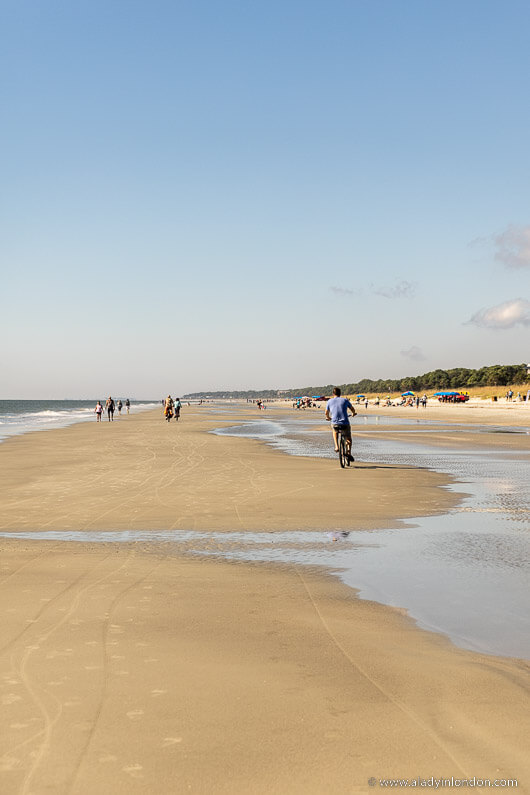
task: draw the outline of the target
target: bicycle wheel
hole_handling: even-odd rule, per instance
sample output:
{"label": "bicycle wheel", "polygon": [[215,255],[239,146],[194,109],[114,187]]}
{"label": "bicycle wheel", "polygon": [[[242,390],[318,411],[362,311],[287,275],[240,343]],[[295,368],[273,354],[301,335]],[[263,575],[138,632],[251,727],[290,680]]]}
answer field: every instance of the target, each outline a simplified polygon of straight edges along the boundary
{"label": "bicycle wheel", "polygon": [[346,447],[346,442],[344,437],[342,433],[339,433],[338,448],[339,446],[339,459],[341,468],[344,468],[348,463],[348,457]]}

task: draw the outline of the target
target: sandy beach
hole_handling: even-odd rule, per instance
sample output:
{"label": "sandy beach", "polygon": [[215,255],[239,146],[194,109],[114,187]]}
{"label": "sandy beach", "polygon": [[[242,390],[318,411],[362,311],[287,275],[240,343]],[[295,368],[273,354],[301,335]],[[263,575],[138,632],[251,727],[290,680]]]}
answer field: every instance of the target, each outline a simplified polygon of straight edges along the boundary
{"label": "sandy beach", "polygon": [[[228,562],[183,554],[157,543],[84,543],[1,538],[0,596],[4,623],[0,654],[2,717],[0,732],[0,790],[2,794],[199,793],[367,793],[381,788],[380,779],[517,779],[520,792],[530,791],[528,661],[462,651],[442,635],[420,630],[404,612],[362,600],[333,576],[311,568]],[[166,424],[158,410],[99,424],[90,423],[13,438],[0,445],[2,531],[140,530],[257,531],[384,528],[397,519],[443,512],[458,501],[458,493],[444,489],[449,478],[424,469],[356,463],[355,471],[341,472],[335,460],[290,457],[255,440],[207,434],[209,430],[256,416],[256,408],[240,405],[230,417],[209,406],[184,409],[182,422]],[[435,405],[420,414],[456,426],[461,422],[527,425],[525,406],[501,410]],[[528,435],[499,436],[497,444],[528,450]],[[480,445],[480,440],[458,428],[463,443]],[[392,409],[393,415],[410,417],[417,409]]]}

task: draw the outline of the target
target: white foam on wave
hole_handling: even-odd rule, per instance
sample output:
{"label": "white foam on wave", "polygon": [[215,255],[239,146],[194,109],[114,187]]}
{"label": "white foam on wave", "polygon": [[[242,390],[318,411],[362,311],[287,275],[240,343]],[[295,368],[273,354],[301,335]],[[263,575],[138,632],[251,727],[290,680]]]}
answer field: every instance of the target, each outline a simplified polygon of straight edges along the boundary
{"label": "white foam on wave", "polygon": [[[66,427],[79,422],[95,421],[94,407],[76,407],[61,409],[44,409],[39,411],[18,413],[5,413],[0,420],[0,442],[12,436],[43,430],[47,430]],[[158,403],[140,403],[130,406],[133,413],[147,410],[157,407]],[[116,413],[114,418],[118,419],[119,415]],[[122,416],[126,416],[124,408]]]}

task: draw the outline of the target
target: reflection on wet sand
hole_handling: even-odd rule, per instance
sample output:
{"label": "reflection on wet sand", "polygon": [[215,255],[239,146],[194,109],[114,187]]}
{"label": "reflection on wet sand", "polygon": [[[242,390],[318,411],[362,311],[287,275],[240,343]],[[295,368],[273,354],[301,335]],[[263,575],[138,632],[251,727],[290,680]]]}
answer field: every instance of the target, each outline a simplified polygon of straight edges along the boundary
{"label": "reflection on wet sand", "polygon": [[[467,492],[462,504],[446,515],[409,520],[407,529],[371,531],[369,546],[365,531],[350,533],[345,546],[350,550],[316,555],[307,549],[305,554],[285,552],[283,560],[326,565],[341,569],[342,580],[358,589],[362,597],[405,608],[423,626],[445,632],[459,645],[492,653],[530,657],[530,624],[528,620],[529,529],[530,497],[527,486],[530,481],[530,457],[528,452],[486,447],[491,433],[527,433],[525,428],[471,427],[445,427],[438,423],[416,419],[372,416],[361,420],[362,435],[354,434],[355,457],[363,462],[426,468],[451,475],[459,481],[453,489]],[[326,434],[314,433],[323,426],[320,419],[275,418],[273,422],[249,422],[237,427],[217,430],[220,434],[252,436],[292,455],[334,457]],[[461,447],[467,433],[481,435],[482,446],[478,449]],[[419,435],[432,432],[436,425],[436,434],[443,434],[443,446],[436,446]],[[253,550],[252,559],[272,559],[268,556]],[[446,436],[451,432],[457,433],[454,447]],[[363,433],[368,425],[374,429],[373,435]],[[389,428],[391,437],[382,434],[381,427]],[[245,560],[245,552],[238,552],[238,556]],[[273,558],[282,558],[276,551]]]}

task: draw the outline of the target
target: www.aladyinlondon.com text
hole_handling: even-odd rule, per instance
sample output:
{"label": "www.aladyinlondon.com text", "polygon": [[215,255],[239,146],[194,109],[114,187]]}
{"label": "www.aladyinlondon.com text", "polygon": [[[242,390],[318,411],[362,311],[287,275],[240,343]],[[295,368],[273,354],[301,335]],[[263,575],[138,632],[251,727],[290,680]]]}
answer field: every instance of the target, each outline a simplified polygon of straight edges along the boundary
{"label": "www.aladyinlondon.com text", "polygon": [[478,777],[474,777],[465,779],[452,777],[438,778],[432,776],[429,778],[418,777],[409,779],[401,779],[381,778],[371,777],[368,781],[369,787],[400,788],[429,788],[433,789],[446,788],[518,788],[518,783],[517,779],[490,779]]}

